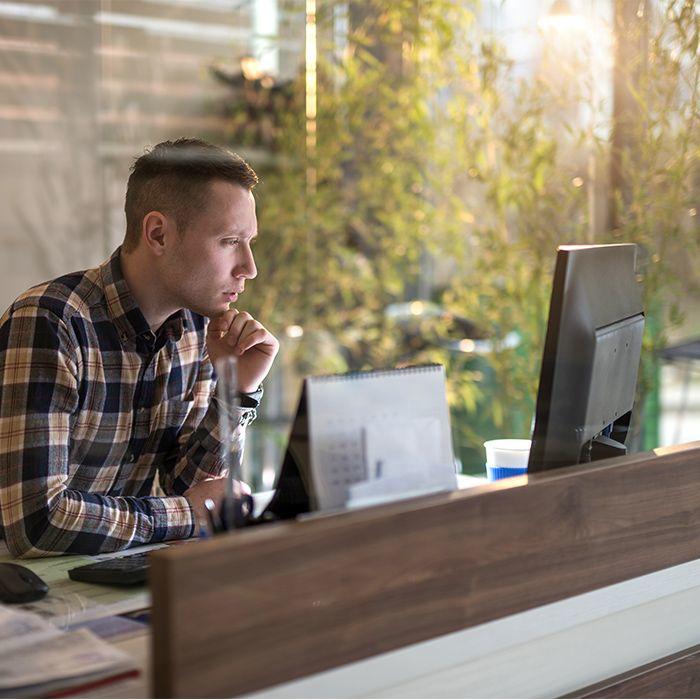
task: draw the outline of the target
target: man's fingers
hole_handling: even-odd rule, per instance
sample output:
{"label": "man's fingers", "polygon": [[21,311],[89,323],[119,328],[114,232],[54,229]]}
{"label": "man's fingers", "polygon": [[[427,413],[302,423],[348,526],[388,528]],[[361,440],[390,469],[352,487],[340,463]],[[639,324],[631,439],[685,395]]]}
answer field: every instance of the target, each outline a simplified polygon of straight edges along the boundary
{"label": "man's fingers", "polygon": [[279,344],[275,337],[247,312],[231,309],[210,322],[209,329],[211,333],[210,342],[215,339],[225,344],[235,355],[242,356],[251,348],[255,348],[265,355],[273,358],[279,350]]}
{"label": "man's fingers", "polygon": [[241,337],[255,328],[262,328],[261,324],[254,320],[250,314],[246,312],[240,312],[233,320],[226,334],[225,339],[226,343],[231,347],[236,347]]}
{"label": "man's fingers", "polygon": [[228,332],[234,320],[238,314],[237,309],[230,309],[217,317],[211,319],[207,329],[207,333],[215,334],[217,338],[221,337],[221,334]]}
{"label": "man's fingers", "polygon": [[[257,328],[240,339],[237,347],[239,354],[242,354],[251,348],[258,345],[265,344],[265,341],[270,339],[273,337],[263,328]],[[272,345],[268,341],[267,345]]]}

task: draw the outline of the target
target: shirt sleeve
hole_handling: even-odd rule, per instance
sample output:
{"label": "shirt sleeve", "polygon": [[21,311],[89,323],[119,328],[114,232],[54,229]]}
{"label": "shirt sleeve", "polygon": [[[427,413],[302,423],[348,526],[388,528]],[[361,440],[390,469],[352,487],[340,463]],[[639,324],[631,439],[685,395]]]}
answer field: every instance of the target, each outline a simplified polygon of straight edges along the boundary
{"label": "shirt sleeve", "polygon": [[246,427],[257,416],[254,409],[233,408],[227,414],[231,432],[226,446],[221,430],[220,410],[224,410],[220,405],[215,395],[216,379],[212,364],[205,348],[199,367],[194,389],[194,404],[182,428],[176,448],[167,456],[159,468],[159,480],[164,492],[169,495],[183,494],[190,487],[204,480],[226,476],[228,472],[227,451],[241,460],[244,448]]}
{"label": "shirt sleeve", "polygon": [[79,404],[79,377],[82,360],[65,324],[49,310],[35,307],[21,307],[6,315],[0,324],[0,513],[7,547],[14,556],[29,557],[68,553],[92,554],[114,551],[134,545],[192,536],[195,518],[188,502],[184,497],[146,498],[110,496],[67,488],[70,471],[69,455],[71,419]]}

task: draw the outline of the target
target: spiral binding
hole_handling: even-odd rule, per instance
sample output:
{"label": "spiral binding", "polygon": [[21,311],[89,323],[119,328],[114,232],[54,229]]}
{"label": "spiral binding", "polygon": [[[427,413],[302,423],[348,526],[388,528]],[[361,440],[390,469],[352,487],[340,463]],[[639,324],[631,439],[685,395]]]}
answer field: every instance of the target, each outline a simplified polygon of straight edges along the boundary
{"label": "spiral binding", "polygon": [[423,373],[431,371],[440,370],[444,371],[444,366],[437,363],[426,363],[428,364],[414,365],[397,368],[390,368],[384,369],[355,371],[339,374],[319,375],[315,375],[307,377],[307,381],[321,382],[355,380],[358,379],[392,376],[403,374],[408,374]]}

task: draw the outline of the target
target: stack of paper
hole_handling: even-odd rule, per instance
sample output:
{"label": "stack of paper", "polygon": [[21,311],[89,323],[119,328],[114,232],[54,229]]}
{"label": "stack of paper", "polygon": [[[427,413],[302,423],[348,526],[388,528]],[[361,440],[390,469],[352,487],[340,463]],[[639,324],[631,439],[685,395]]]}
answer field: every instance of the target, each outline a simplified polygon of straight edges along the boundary
{"label": "stack of paper", "polygon": [[49,622],[34,614],[0,605],[0,697],[38,697],[69,689],[77,690],[106,680],[127,677],[138,673],[136,665],[128,655],[116,649],[89,631],[84,629],[67,632],[62,631]]}

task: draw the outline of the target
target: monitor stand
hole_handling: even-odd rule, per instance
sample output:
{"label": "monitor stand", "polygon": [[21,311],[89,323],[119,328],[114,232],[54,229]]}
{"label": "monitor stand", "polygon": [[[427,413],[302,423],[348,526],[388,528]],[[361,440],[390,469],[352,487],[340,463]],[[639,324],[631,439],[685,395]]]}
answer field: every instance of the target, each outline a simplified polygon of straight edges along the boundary
{"label": "monitor stand", "polygon": [[589,461],[596,461],[601,459],[605,459],[623,456],[627,454],[627,447],[622,443],[602,435],[590,441],[588,451]]}

